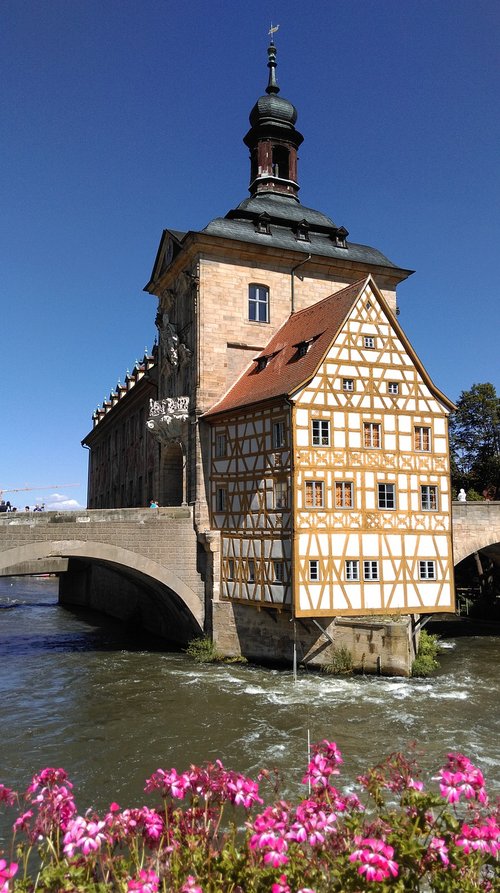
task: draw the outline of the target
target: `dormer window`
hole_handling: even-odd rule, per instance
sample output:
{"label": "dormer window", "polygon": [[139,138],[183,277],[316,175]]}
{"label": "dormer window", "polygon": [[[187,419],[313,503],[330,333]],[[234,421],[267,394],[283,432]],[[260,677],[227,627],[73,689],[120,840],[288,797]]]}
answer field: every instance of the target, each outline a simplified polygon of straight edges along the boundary
{"label": "dormer window", "polygon": [[341,227],[336,230],[332,236],[334,242],[337,247],[347,249],[346,239],[349,233],[345,227]]}
{"label": "dormer window", "polygon": [[304,219],[297,225],[296,236],[297,240],[302,241],[310,241],[309,236],[309,226],[308,222]]}
{"label": "dormer window", "polygon": [[265,369],[267,366],[269,358],[268,356],[257,357],[257,371],[261,371]]}
{"label": "dormer window", "polygon": [[272,233],[270,233],[270,223],[271,217],[265,212],[259,215],[255,223],[255,231],[260,234],[264,234],[268,235]]}
{"label": "dormer window", "polygon": [[297,349],[299,358],[303,357],[307,354],[310,344],[310,342],[304,341],[300,343],[299,344]]}

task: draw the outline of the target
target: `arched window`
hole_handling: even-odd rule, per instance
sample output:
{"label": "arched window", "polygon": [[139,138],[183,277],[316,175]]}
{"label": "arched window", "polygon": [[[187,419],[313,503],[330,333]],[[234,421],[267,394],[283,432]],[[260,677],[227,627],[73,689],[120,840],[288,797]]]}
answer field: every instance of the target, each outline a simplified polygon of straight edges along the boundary
{"label": "arched window", "polygon": [[272,153],[272,170],[273,176],[283,179],[290,179],[289,164],[289,150],[282,146],[273,146]]}

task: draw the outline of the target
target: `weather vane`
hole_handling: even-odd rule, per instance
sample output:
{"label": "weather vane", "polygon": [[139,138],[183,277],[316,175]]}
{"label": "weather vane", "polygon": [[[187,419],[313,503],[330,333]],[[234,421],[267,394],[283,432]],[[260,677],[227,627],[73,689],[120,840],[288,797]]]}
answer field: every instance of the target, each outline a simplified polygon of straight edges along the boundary
{"label": "weather vane", "polygon": [[271,26],[268,32],[268,33],[271,37],[271,39],[272,43],[274,39],[273,36],[278,30],[280,26],[278,25],[273,26],[272,22],[271,21]]}

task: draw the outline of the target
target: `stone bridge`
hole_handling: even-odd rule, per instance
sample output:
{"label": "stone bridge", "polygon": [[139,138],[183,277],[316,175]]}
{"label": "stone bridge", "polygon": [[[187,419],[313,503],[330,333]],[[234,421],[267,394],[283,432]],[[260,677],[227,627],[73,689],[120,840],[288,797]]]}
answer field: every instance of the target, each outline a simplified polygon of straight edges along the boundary
{"label": "stone bridge", "polygon": [[472,554],[478,552],[487,552],[495,563],[500,565],[500,501],[491,501],[489,502],[472,502],[464,503],[454,502],[452,507],[454,562],[455,566]]}
{"label": "stone bridge", "polygon": [[141,626],[168,639],[185,642],[205,629],[205,600],[206,552],[197,542],[191,509],[185,506],[156,509],[115,509],[72,512],[11,513],[0,515],[0,576],[48,573],[60,573],[59,595],[61,603],[84,606],[108,613],[134,625]]}

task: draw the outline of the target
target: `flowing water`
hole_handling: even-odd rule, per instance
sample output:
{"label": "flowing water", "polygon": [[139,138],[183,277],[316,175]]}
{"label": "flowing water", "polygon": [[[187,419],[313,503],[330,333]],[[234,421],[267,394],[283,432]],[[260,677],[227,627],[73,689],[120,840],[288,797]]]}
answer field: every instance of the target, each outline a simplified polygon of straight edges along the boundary
{"label": "flowing water", "polygon": [[500,637],[445,639],[440,671],[431,680],[373,677],[334,678],[303,671],[295,684],[291,672],[238,665],[197,665],[182,653],[165,651],[162,643],[132,635],[115,621],[101,616],[72,613],[57,604],[57,585],[52,579],[0,578],[0,707],[2,742],[0,750],[0,782],[22,791],[34,772],[46,766],[64,766],[74,783],[77,803],[81,813],[91,806],[102,809],[115,799],[122,807],[152,803],[143,792],[144,781],[157,767],[184,769],[191,763],[220,758],[226,766],[255,775],[262,766],[282,770],[286,794],[298,794],[307,755],[307,740],[335,739],[345,760],[341,778],[350,789],[356,774],[394,750],[416,741],[423,765],[431,771],[439,768],[448,749],[463,751],[483,768],[491,793],[500,793],[500,720],[499,697]]}

